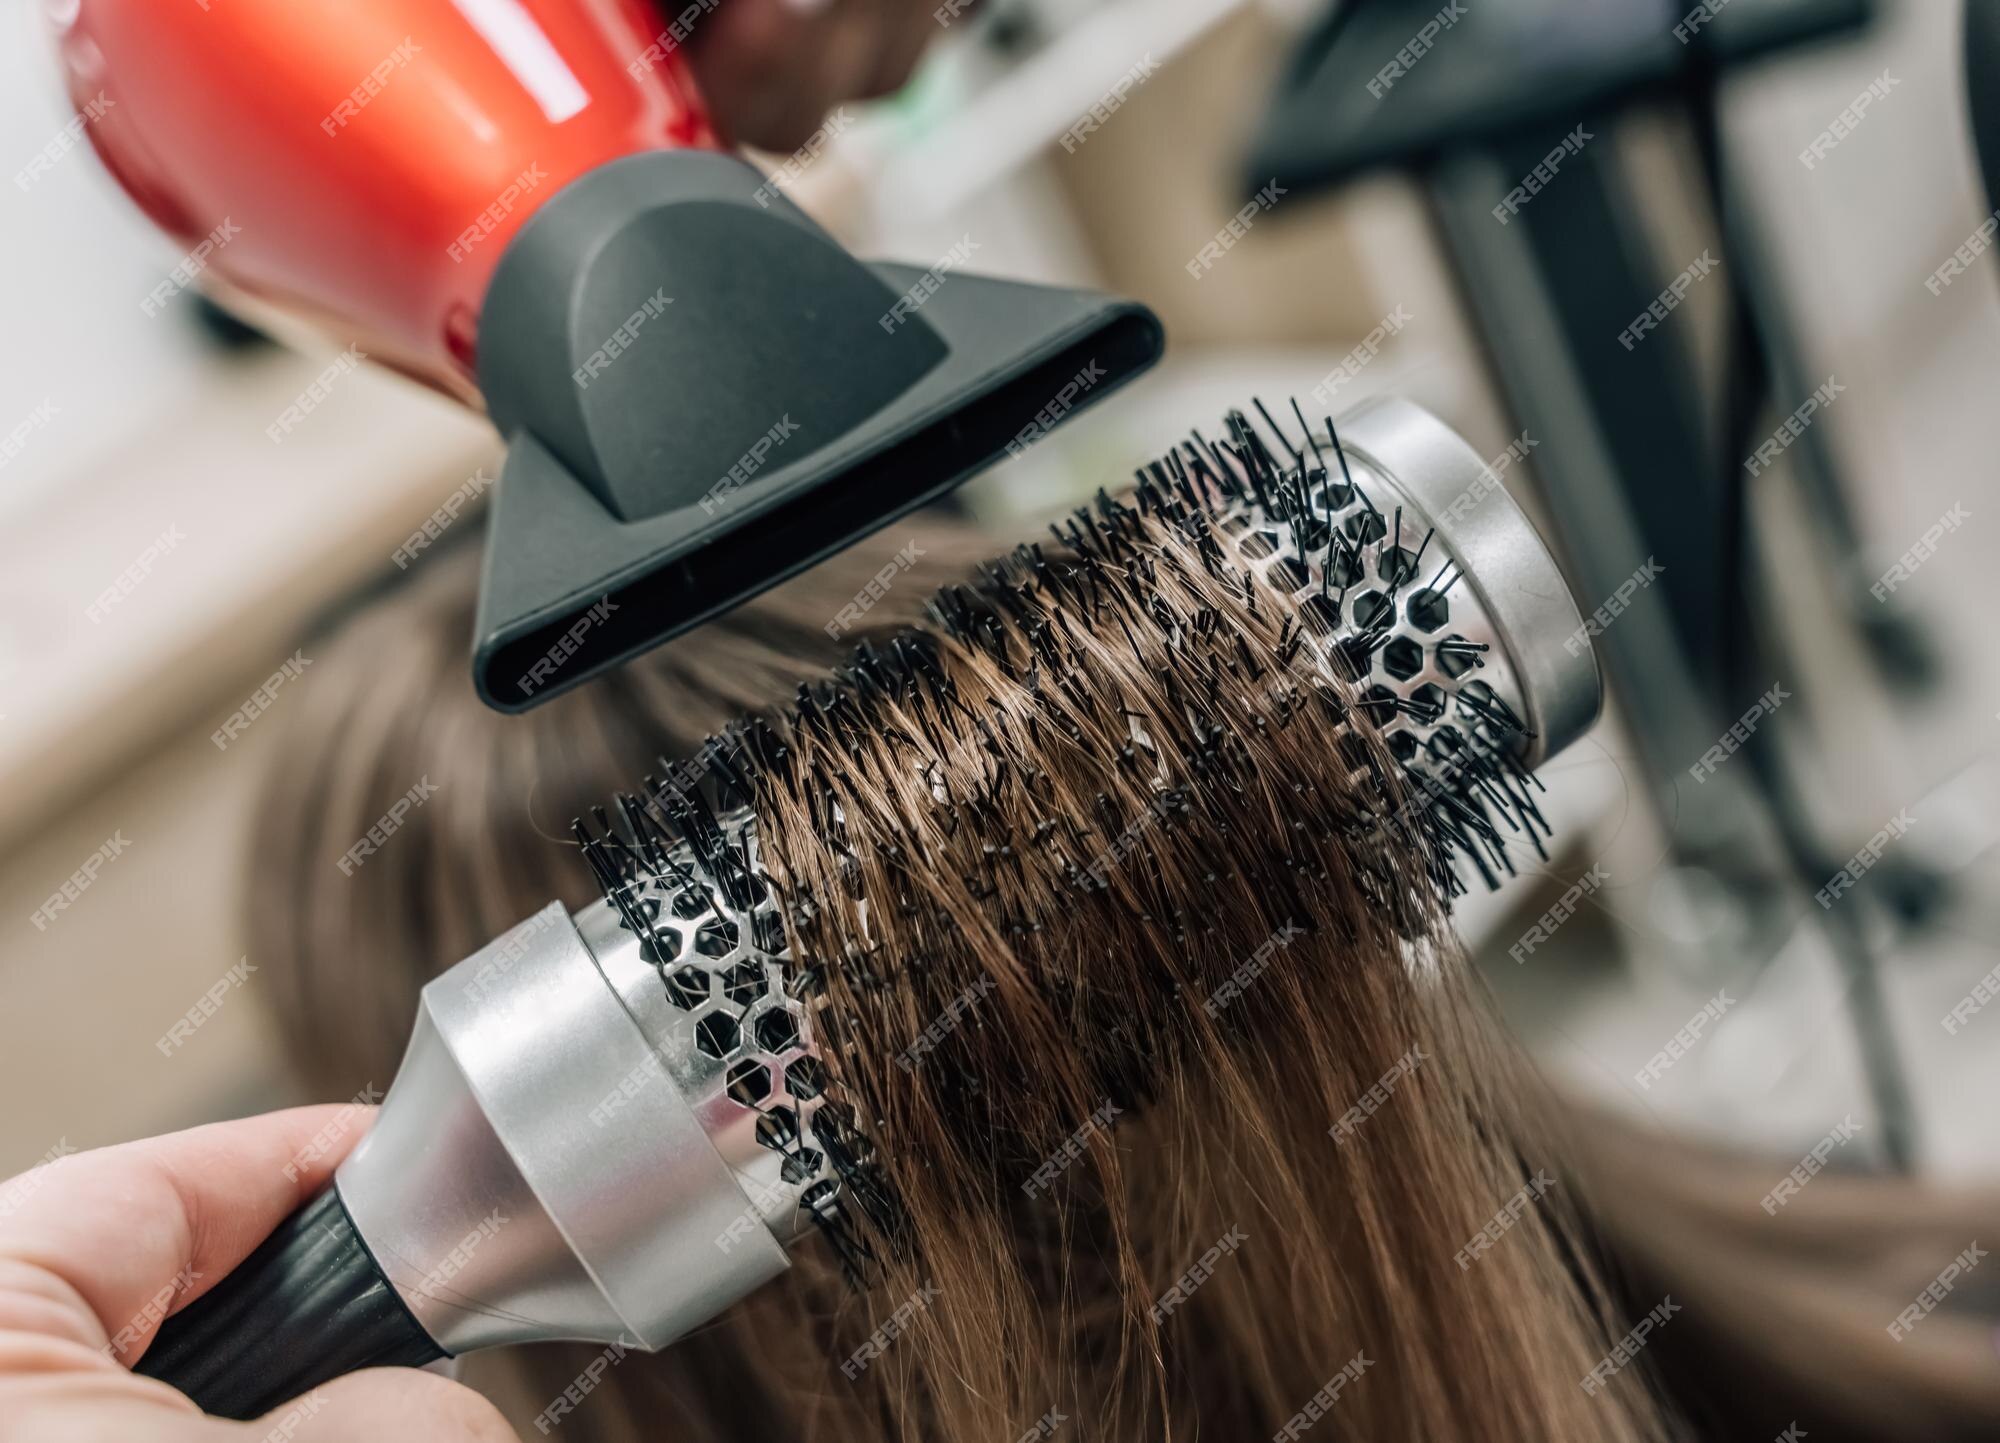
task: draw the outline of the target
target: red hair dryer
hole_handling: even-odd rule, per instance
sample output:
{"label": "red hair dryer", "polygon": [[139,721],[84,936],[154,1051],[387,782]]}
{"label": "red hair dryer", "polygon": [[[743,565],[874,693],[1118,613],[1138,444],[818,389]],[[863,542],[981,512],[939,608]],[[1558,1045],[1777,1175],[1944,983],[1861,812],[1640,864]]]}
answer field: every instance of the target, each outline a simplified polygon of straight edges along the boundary
{"label": "red hair dryer", "polygon": [[854,259],[745,162],[724,152],[677,50],[715,0],[698,0],[674,16],[633,0],[68,0],[56,9],[71,94],[106,165],[154,220],[188,246],[220,233],[207,272],[230,287],[309,318],[379,360],[487,409],[510,449],[493,504],[475,644],[475,682],[490,705],[520,711],[725,610],[946,491],[1070,411],[1101,398],[1157,360],[1164,338],[1146,308],[1085,292]]}

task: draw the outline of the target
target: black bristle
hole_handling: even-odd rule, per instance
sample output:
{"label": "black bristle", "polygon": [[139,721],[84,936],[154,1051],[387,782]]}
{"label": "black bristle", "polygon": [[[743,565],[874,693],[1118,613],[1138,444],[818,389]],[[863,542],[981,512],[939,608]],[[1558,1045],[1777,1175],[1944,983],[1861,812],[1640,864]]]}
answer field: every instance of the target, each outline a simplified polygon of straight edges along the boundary
{"label": "black bristle", "polygon": [[[1469,677],[1490,648],[1457,635],[1422,642],[1452,676],[1440,702],[1379,686],[1405,587],[1414,584],[1436,529],[1406,553],[1403,507],[1389,521],[1360,487],[1330,418],[1331,459],[1294,399],[1304,450],[1259,399],[1255,416],[1232,410],[1214,443],[1198,432],[1137,470],[1129,497],[1100,494],[1026,544],[931,598],[931,628],[862,643],[828,680],[802,685],[781,716],[742,722],[654,780],[573,825],[587,864],[625,927],[653,938],[649,907],[684,896],[705,914],[754,916],[753,944],[781,968],[786,991],[806,1006],[818,1052],[832,1070],[843,1051],[907,1028],[913,994],[934,1010],[923,966],[881,940],[979,926],[1023,954],[1062,934],[1072,910],[1112,909],[1193,948],[1216,928],[1202,897],[1176,893],[1170,861],[1192,836],[1217,835],[1210,880],[1250,884],[1275,916],[1309,917],[1333,936],[1357,922],[1318,914],[1311,899],[1329,890],[1323,839],[1360,837],[1352,886],[1409,936],[1425,925],[1425,908],[1465,890],[1462,871],[1496,887],[1524,842],[1540,853],[1549,831],[1517,756],[1528,730],[1496,693]],[[859,1279],[876,1260],[870,1239],[896,1241],[900,1210],[869,1135],[877,1119],[812,1132],[838,1183],[807,1205],[845,1270]],[[1266,739],[1292,726],[1323,728],[1356,782],[1336,796],[1301,779],[1262,775]],[[774,814],[803,819],[828,865],[781,892],[753,849],[749,819]],[[946,1047],[924,1070],[936,1103],[983,1117],[1005,1079],[977,1075]],[[1104,782],[1087,819],[1060,814],[1038,754],[1097,769]],[[1118,1096],[1145,1095],[1144,1064],[1159,1041],[1113,1017],[1104,1024],[1107,1053],[1130,1060],[1106,1084]],[[1122,687],[1108,687],[1100,659],[1113,650],[1142,664],[1167,703],[1142,714]],[[975,906],[970,918],[925,915],[925,875],[951,877]],[[894,769],[905,780],[862,807],[830,777]],[[1268,799],[1278,836],[1242,837],[1244,799]],[[1347,603],[1354,590],[1387,592],[1388,606],[1359,622]],[[1249,536],[1290,527],[1289,552],[1256,554]],[[1464,574],[1448,555],[1430,585],[1442,599]],[[1189,602],[1225,596],[1260,623],[1238,631],[1226,607]],[[997,700],[971,679],[982,666],[1012,683]],[[792,1160],[803,1156],[798,1136],[769,1144]]]}

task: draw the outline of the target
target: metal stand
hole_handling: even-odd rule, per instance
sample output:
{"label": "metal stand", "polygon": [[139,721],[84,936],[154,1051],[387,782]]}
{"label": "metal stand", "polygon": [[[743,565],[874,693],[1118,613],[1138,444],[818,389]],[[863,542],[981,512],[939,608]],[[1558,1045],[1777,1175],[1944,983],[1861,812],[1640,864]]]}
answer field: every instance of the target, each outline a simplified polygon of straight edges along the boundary
{"label": "metal stand", "polygon": [[[1744,457],[1754,446],[1774,394],[1786,411],[1814,389],[1753,213],[1730,196],[1713,103],[1723,69],[1868,23],[1873,0],[1738,0],[1683,35],[1680,7],[1541,4],[1469,9],[1442,31],[1427,0],[1347,0],[1302,43],[1244,171],[1256,186],[1273,174],[1301,192],[1332,186],[1365,169],[1394,164],[1418,176],[1509,406],[1541,443],[1535,462],[1577,592],[1588,607],[1612,597],[1650,559],[1661,573],[1594,639],[1625,708],[1652,789],[1681,854],[1730,878],[1771,942],[1795,927],[1798,901],[1836,870],[1768,730],[1754,734],[1745,763],[1686,786],[1686,771],[1773,680],[1747,549]],[[1660,264],[1637,223],[1609,132],[1639,100],[1662,100],[1689,115],[1701,145],[1722,238],[1718,273],[1687,285],[1722,289],[1732,304],[1736,360],[1717,441],[1678,325],[1641,321],[1692,256]],[[1875,965],[1850,905],[1825,916],[1890,1162],[1906,1169],[1915,1154],[1914,1126]],[[1887,676],[1908,683],[1930,669],[1915,631],[1853,601],[1851,562],[1859,540],[1827,432],[1807,429],[1792,454],[1845,593],[1843,611]],[[1561,173],[1501,224],[1493,212],[1548,154],[1564,151]],[[1599,140],[1563,147],[1579,121]]]}
{"label": "metal stand", "polygon": [[[1781,849],[1787,871],[1809,891],[1838,866],[1820,842],[1766,733],[1753,738],[1750,769],[1717,771],[1700,787],[1681,786],[1678,779],[1757,694],[1742,685],[1756,670],[1757,628],[1749,605],[1729,607],[1741,497],[1715,460],[1683,343],[1670,325],[1633,337],[1629,328],[1658,298],[1676,267],[1659,265],[1634,224],[1609,147],[1587,148],[1566,163],[1561,178],[1502,227],[1492,214],[1516,180],[1560,142],[1562,133],[1523,132],[1441,158],[1423,173],[1436,221],[1511,408],[1538,440],[1537,471],[1573,574],[1584,597],[1608,597],[1642,564],[1656,559],[1663,605],[1634,604],[1595,640],[1623,696],[1657,794],[1674,800],[1670,823],[1682,854],[1755,888],[1771,840]],[[1891,1165],[1906,1171],[1915,1161],[1915,1125],[1874,958],[1848,910],[1835,909],[1822,920],[1847,989],[1848,1008]]]}

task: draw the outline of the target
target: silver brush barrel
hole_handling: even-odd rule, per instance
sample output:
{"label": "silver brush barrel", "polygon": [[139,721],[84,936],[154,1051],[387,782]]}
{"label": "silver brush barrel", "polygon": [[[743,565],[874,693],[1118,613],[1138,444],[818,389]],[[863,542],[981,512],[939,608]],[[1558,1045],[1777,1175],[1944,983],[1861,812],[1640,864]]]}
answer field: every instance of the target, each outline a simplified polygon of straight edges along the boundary
{"label": "silver brush barrel", "polygon": [[250,1419],[332,1377],[367,1366],[413,1364],[507,1343],[577,1339],[653,1352],[715,1316],[786,1268],[788,1247],[831,1212],[845,1185],[832,1163],[837,1141],[808,1021],[788,990],[789,960],[774,907],[754,877],[756,834],[748,812],[712,821],[740,864],[717,875],[686,844],[654,852],[574,917],[556,902],[427,984],[404,1060],[371,1129],[338,1169],[333,1186],[291,1218],[226,1280],[166,1323],[135,1370],[178,1386],[211,1414]]}
{"label": "silver brush barrel", "polygon": [[1197,439],[1145,473],[1156,495],[1192,497],[1203,487],[1216,527],[1234,540],[1235,558],[1298,607],[1309,656],[1322,679],[1352,688],[1354,710],[1381,735],[1438,840],[1431,877],[1453,895],[1464,889],[1463,867],[1493,886],[1515,870],[1512,848],[1519,841],[1541,856],[1549,830],[1533,798],[1534,770],[1587,730],[1601,711],[1602,685],[1587,629],[1552,554],[1490,466],[1453,430],[1424,409],[1400,398],[1375,398],[1315,433],[1295,407],[1305,450],[1258,404],[1282,457],[1244,413],[1232,413],[1222,446]]}
{"label": "silver brush barrel", "polygon": [[[1518,760],[1531,771],[1565,749],[1593,725],[1602,710],[1602,679],[1583,618],[1556,561],[1497,473],[1457,432],[1426,410],[1402,398],[1382,397],[1363,403],[1340,422],[1340,437],[1356,481],[1384,512],[1403,505],[1413,538],[1435,527],[1435,543],[1456,566],[1444,576],[1463,575],[1435,606],[1409,595],[1399,612],[1392,641],[1378,650],[1375,683],[1410,697],[1429,684],[1451,692],[1466,680],[1483,680],[1526,725]],[[1492,646],[1475,678],[1439,645],[1455,635]],[[1392,736],[1407,730],[1428,744],[1436,733],[1404,714],[1385,730]],[[1395,541],[1386,535],[1371,560],[1379,581],[1381,551]],[[1425,579],[1440,568],[1436,559],[1424,565]]]}
{"label": "silver brush barrel", "polygon": [[341,1166],[335,1185],[362,1239],[412,1315],[446,1354],[535,1339],[586,1339],[655,1351],[784,1270],[787,1256],[771,1221],[797,1212],[796,1191],[784,1185],[777,1154],[755,1157],[754,1120],[723,1092],[723,1064],[704,1050],[723,1013],[689,1014],[664,1000],[671,979],[640,957],[642,945],[601,902],[572,918],[556,903],[425,987],[415,1034],[374,1128]]}
{"label": "silver brush barrel", "polygon": [[[869,1146],[830,1087],[774,898],[763,881],[754,818],[739,808],[671,839],[628,800],[620,829],[578,830],[606,896],[572,916],[555,903],[428,984],[405,1060],[370,1132],[339,1169],[334,1189],[297,1214],[240,1270],[168,1323],[140,1365],[213,1411],[246,1418],[342,1371],[520,1342],[574,1338],[655,1351],[783,1272],[790,1247],[815,1231],[848,1248],[841,1206],[872,1179]],[[1301,456],[1283,479],[1267,467],[1214,512],[1243,559],[1299,602],[1319,667],[1341,676],[1400,761],[1459,814],[1484,816],[1479,790],[1513,799],[1519,775],[1489,766],[1533,767],[1563,749],[1596,718],[1601,686],[1582,619],[1550,554],[1488,466],[1449,427],[1406,401],[1372,401],[1349,414],[1315,475]],[[1262,444],[1239,428],[1237,462]]]}

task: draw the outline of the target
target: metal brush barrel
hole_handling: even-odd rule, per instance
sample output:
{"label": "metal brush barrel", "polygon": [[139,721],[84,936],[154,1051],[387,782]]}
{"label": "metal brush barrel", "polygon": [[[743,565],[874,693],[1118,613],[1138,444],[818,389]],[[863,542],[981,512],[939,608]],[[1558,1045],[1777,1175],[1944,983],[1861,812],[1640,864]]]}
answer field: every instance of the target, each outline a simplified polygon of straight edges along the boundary
{"label": "metal brush barrel", "polygon": [[[868,1184],[865,1145],[843,1104],[833,1099],[775,902],[762,883],[761,844],[753,815],[738,809],[721,816],[701,849],[685,841],[647,856],[643,818],[627,817],[628,846],[609,827],[588,843],[608,900],[578,912],[574,924],[600,974],[653,1049],[658,1076],[687,1106],[731,1176],[736,1217],[712,1245],[729,1252],[739,1237],[790,1244],[820,1225],[839,1244],[848,1191]],[[1582,619],[1551,553],[1489,465],[1445,423],[1412,403],[1385,398],[1363,404],[1342,421],[1344,506],[1322,490],[1321,519],[1350,527],[1368,510],[1403,514],[1404,537],[1391,530],[1353,551],[1366,575],[1346,591],[1347,613],[1329,629],[1336,634],[1357,625],[1372,593],[1397,609],[1390,642],[1376,646],[1363,688],[1411,699],[1437,694],[1435,708],[1404,708],[1379,724],[1394,751],[1420,753],[1446,771],[1462,746],[1502,745],[1521,768],[1532,768],[1572,743],[1599,715],[1602,684]],[[1324,579],[1285,523],[1264,515],[1250,521],[1278,542],[1257,564],[1273,581],[1286,563],[1294,595]],[[1399,577],[1393,550],[1431,533],[1439,595]],[[749,1290],[749,1267],[701,1299],[719,1312],[722,1292]],[[1454,641],[1486,649],[1453,662]],[[674,783],[691,791],[702,783],[689,767]]]}
{"label": "metal brush barrel", "polygon": [[1511,849],[1517,840],[1541,855],[1549,829],[1532,797],[1534,770],[1585,732],[1601,711],[1602,688],[1588,630],[1551,553],[1490,466],[1449,426],[1408,400],[1380,398],[1364,403],[1321,434],[1308,431],[1304,452],[1263,413],[1290,462],[1276,454],[1246,415],[1233,414],[1228,447],[1187,446],[1174,463],[1230,498],[1216,508],[1216,524],[1235,539],[1238,557],[1297,605],[1319,673],[1354,689],[1356,710],[1380,733],[1447,843],[1432,875],[1454,893],[1465,884],[1447,858],[1458,858],[1493,887],[1515,870]]}
{"label": "metal brush barrel", "polygon": [[713,1095],[681,1086],[698,1041],[693,1025],[657,1024],[637,994],[610,981],[587,936],[616,959],[626,951],[610,908],[600,902],[571,919],[558,904],[427,985],[409,1051],[374,1128],[341,1167],[335,1184],[361,1235],[412,1314],[446,1353],[539,1339],[572,1338],[657,1350],[785,1269],[784,1250],[756,1207],[710,1133],[730,1133]]}
{"label": "metal brush barrel", "polygon": [[1420,676],[1397,677],[1379,652],[1376,683],[1407,692],[1426,684],[1453,685],[1468,678],[1437,664],[1437,639],[1457,633],[1494,647],[1478,673],[1526,724],[1519,760],[1531,770],[1565,749],[1595,723],[1602,706],[1602,679],[1583,617],[1551,551],[1488,463],[1452,428],[1423,408],[1402,398],[1382,397],[1365,402],[1340,421],[1340,436],[1357,483],[1375,491],[1378,508],[1406,505],[1415,535],[1434,527],[1438,543],[1464,576],[1446,599],[1447,620],[1435,627],[1421,626],[1405,606],[1396,631],[1424,651],[1425,669]]}
{"label": "metal brush barrel", "polygon": [[[793,991],[799,979],[789,968],[780,918],[770,897],[732,898],[722,887],[680,879],[670,868],[663,878],[642,873],[622,883],[624,906],[597,905],[578,913],[576,923],[602,972],[642,1032],[654,1045],[663,1076],[686,1101],[744,1198],[729,1232],[712,1243],[728,1251],[756,1225],[787,1245],[832,1218],[843,1184],[834,1160],[849,1143],[828,1109],[829,1077],[816,1051],[810,1014]],[[722,819],[723,829],[755,866],[758,832],[747,811]],[[677,864],[690,869],[693,859],[683,853]]]}
{"label": "metal brush barrel", "polygon": [[[247,1419],[347,1370],[383,1363],[413,1363],[514,1342],[577,1339],[656,1351],[785,1270],[789,1244],[841,1188],[812,1130],[822,1098],[808,1023],[785,994],[786,955],[768,903],[739,909],[685,849],[671,858],[672,886],[633,879],[618,906],[600,901],[571,916],[556,903],[427,984],[406,1056],[372,1129],[338,1170],[334,1188],[293,1218],[242,1267],[166,1324],[135,1370],[177,1385],[210,1413]],[[690,995],[701,968],[683,964],[678,949],[716,969],[713,991]],[[755,846],[746,815],[724,823]],[[643,936],[623,924],[632,917],[656,919]]]}

